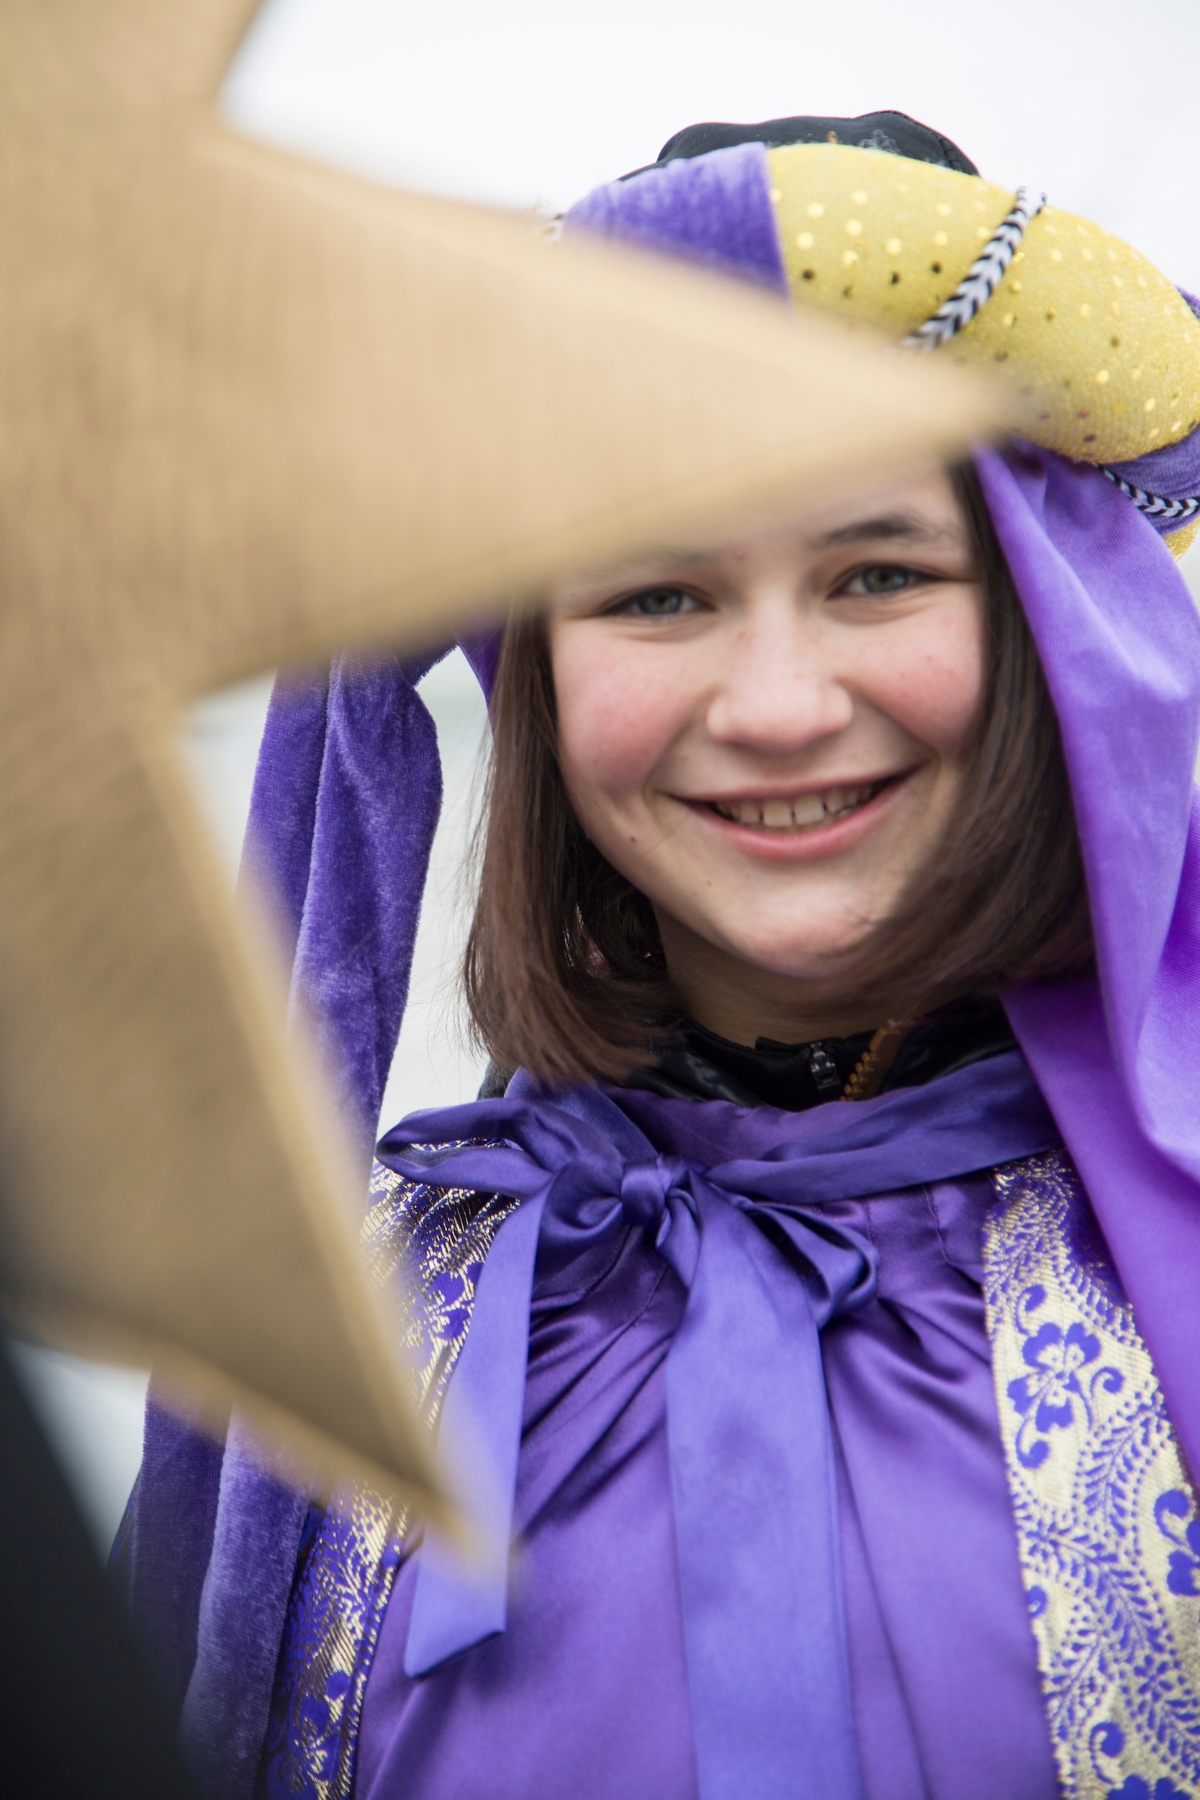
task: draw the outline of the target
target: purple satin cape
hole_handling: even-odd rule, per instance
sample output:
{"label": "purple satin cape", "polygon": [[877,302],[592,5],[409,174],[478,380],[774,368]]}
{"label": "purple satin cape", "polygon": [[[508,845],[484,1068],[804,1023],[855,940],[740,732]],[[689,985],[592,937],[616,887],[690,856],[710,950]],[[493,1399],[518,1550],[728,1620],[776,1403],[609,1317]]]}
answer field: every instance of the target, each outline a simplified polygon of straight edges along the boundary
{"label": "purple satin cape", "polygon": [[[830,1203],[952,1179],[1049,1147],[1058,1134],[1016,1051],[919,1088],[797,1115],[585,1088],[548,1103],[521,1077],[504,1100],[415,1115],[383,1138],[379,1159],[410,1179],[521,1199],[500,1230],[479,1281],[470,1330],[443,1407],[441,1440],[454,1462],[472,1467],[473,1493],[488,1499],[481,1530],[496,1530],[496,1551],[485,1578],[466,1578],[444,1546],[428,1538],[419,1551],[402,1669],[408,1678],[433,1675],[427,1734],[445,1694],[440,1733],[472,1741],[478,1770],[515,1737],[503,1682],[493,1711],[458,1713],[459,1673],[438,1684],[437,1667],[506,1629],[535,1278],[573,1281],[580,1261],[619,1254],[630,1231],[649,1241],[687,1296],[664,1361],[670,1504],[690,1729],[683,1739],[664,1723],[664,1756],[702,1800],[790,1800],[813,1792],[855,1800],[861,1790],[844,1616],[834,1462],[819,1331],[862,1308],[875,1294],[876,1253],[870,1241],[823,1210]],[[576,1623],[569,1658],[601,1650],[606,1628]],[[565,1778],[578,1744],[567,1725],[561,1753],[552,1760]],[[615,1659],[630,1648],[627,1618],[616,1622]],[[539,1702],[518,1688],[511,1713]]]}
{"label": "purple satin cape", "polygon": [[[471,1332],[449,1391],[443,1428],[474,1410],[512,1492],[515,1568],[482,1591],[457,1590],[423,1548],[399,1568],[371,1670],[359,1738],[357,1800],[572,1793],[579,1800],[697,1800],[697,1795],[898,1800],[1055,1800],[1058,1790],[1019,1569],[979,1286],[982,1219],[996,1198],[989,1176],[962,1174],[963,1165],[1022,1154],[1058,1135],[1017,1052],[923,1088],[798,1116],[626,1092],[576,1094],[558,1110],[539,1109],[519,1082],[505,1101],[412,1119],[384,1139],[383,1159],[417,1177],[510,1188],[526,1198],[501,1231],[478,1286]],[[807,1281],[825,1298],[841,1261],[844,1302],[821,1326],[821,1350],[800,1331],[780,1350]],[[429,1154],[411,1140],[461,1135],[465,1127],[501,1136],[503,1145]],[[845,1290],[857,1253],[879,1267],[873,1292]],[[287,1770],[271,1768],[261,1800],[286,1800]],[[475,1638],[474,1647],[414,1678],[410,1670]],[[819,1374],[815,1396],[791,1365],[807,1355]],[[697,1264],[728,1309],[709,1315]],[[530,1237],[542,1214],[530,1305]]]}

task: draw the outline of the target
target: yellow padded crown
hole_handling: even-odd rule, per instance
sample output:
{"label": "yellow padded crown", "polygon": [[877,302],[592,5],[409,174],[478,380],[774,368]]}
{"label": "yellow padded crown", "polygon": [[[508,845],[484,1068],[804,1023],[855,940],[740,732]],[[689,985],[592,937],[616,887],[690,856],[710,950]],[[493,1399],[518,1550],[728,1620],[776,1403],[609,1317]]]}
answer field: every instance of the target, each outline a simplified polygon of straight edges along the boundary
{"label": "yellow padded crown", "polygon": [[[1122,462],[1183,439],[1200,423],[1200,322],[1167,278],[1129,245],[1086,220],[1047,206],[1031,223],[1001,284],[975,317],[939,354],[967,364],[1003,365],[1027,404],[1029,437],[1060,454],[1093,462]],[[930,317],[954,291],[1013,204],[1013,193],[981,178],[880,152],[834,144],[798,144],[768,150],[772,200],[788,279],[796,298],[900,339]]]}

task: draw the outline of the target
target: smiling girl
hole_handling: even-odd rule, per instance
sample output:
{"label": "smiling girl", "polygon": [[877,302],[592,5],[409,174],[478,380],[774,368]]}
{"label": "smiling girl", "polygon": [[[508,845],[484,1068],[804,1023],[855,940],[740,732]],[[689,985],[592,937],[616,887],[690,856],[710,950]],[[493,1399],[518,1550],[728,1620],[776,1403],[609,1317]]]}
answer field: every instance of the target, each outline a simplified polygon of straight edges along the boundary
{"label": "smiling girl", "polygon": [[[1091,225],[983,183],[952,144],[897,114],[692,128],[654,166],[588,197],[566,224],[683,255],[951,356],[1008,365],[1035,439],[825,506],[727,543],[662,546],[637,566],[588,572],[472,655],[490,692],[494,750],[465,990],[493,1069],[478,1103],[406,1119],[379,1143],[365,1245],[400,1302],[426,1401],[451,1457],[471,1455],[492,1557],[473,1572],[363,1491],[318,1507],[267,1478],[236,1421],[222,1456],[152,1408],[130,1552],[134,1606],[176,1682],[187,1742],[219,1792],[398,1800],[1015,1800],[1200,1798],[1200,1521],[1187,1461],[1200,1453],[1200,852],[1191,815],[1200,718],[1200,624],[1171,559],[1200,509],[1200,323],[1151,265]],[[398,1027],[438,784],[429,723],[412,686],[423,668],[352,670],[277,695],[259,769],[254,830],[296,912],[298,963],[372,1123]]]}
{"label": "smiling girl", "polygon": [[[830,1035],[853,1042],[831,1052],[844,1060],[889,1010],[915,1013],[1026,977],[1085,967],[1091,957],[1090,925],[1053,708],[973,473],[961,469],[856,498],[708,554],[686,552],[568,586],[549,622],[510,627],[495,696],[496,764],[481,900],[468,961],[468,989],[487,1041],[508,1068],[534,1066],[565,1081],[600,1072],[622,1076],[647,1043],[647,982],[662,981],[662,1013],[680,1020],[666,1062],[703,1027],[736,1047],[764,1037],[795,1045]],[[535,1044],[540,1009],[522,982],[551,967],[566,993],[597,950],[605,968],[586,1005]],[[545,818],[545,849],[570,859],[556,884],[529,861],[542,846],[522,820]],[[600,898],[617,870],[627,907],[609,921]],[[632,1014],[624,1016],[620,970],[639,984]],[[999,1024],[995,1006],[980,1028],[989,1042]]]}

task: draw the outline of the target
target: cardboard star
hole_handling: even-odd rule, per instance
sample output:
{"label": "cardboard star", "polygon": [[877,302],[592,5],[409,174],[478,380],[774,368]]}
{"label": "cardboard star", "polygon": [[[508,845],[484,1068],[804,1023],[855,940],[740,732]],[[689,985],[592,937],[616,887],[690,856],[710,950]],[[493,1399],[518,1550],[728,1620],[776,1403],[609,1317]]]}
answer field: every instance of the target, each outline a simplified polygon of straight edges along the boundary
{"label": "cardboard star", "polygon": [[530,594],[570,566],[641,547],[661,533],[715,525],[954,447],[987,424],[983,401],[948,375],[852,345],[739,287],[606,249],[547,250],[500,214],[375,188],[238,139],[215,119],[212,98],[253,8],[248,0],[6,0],[0,19],[0,544],[0,1135],[8,1305],[65,1343],[164,1364],[214,1411],[236,1400],[285,1431],[315,1469],[350,1458],[381,1481],[432,1492],[430,1463],[356,1257],[352,1176],[317,1091],[283,1047],[280,995],[230,901],[175,753],[172,721],[189,696],[269,665],[439,632],[486,596]]}

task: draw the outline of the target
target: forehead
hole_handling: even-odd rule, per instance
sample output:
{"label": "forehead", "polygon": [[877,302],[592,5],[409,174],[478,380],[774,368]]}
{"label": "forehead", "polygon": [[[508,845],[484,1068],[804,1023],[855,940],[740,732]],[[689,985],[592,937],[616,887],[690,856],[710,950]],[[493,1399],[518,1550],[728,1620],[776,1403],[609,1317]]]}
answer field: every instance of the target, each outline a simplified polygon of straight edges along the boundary
{"label": "forehead", "polygon": [[935,550],[959,551],[967,544],[969,527],[953,482],[945,471],[937,471],[906,480],[862,489],[816,507],[799,510],[789,518],[710,544],[676,543],[659,547],[634,561],[600,567],[562,585],[561,594],[566,599],[583,592],[705,571],[737,570],[766,561],[808,562],[841,550],[875,547],[897,554]]}

